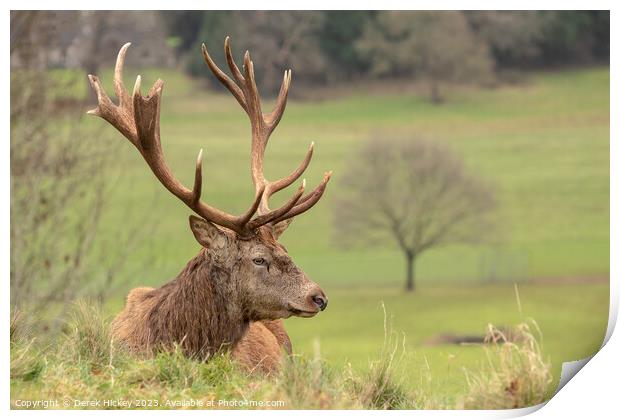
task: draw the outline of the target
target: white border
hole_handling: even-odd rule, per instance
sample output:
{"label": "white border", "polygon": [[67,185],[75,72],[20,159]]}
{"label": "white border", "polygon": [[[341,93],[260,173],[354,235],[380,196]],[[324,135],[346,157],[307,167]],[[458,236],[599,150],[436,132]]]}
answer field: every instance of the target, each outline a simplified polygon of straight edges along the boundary
{"label": "white border", "polygon": [[[618,256],[618,230],[617,215],[620,210],[618,192],[620,172],[612,170],[610,198],[611,212],[611,264],[610,268],[611,290],[610,321],[606,336],[606,345],[583,369],[576,379],[569,382],[542,410],[536,411],[540,407],[506,411],[415,411],[376,412],[358,411],[351,415],[361,418],[373,418],[378,415],[388,417],[453,418],[504,418],[521,416],[535,411],[534,418],[560,418],[586,415],[604,418],[617,411],[617,376],[620,371],[620,363],[617,356],[620,352],[620,342],[617,337],[612,335],[618,312],[619,290],[618,285],[618,265],[614,258]],[[542,10],[547,9],[611,9],[612,50],[611,67],[611,117],[615,116],[618,109],[616,97],[619,87],[613,71],[618,69],[618,33],[616,26],[620,20],[616,15],[618,9],[613,1],[538,1],[528,0],[504,2],[476,0],[467,1],[415,2],[385,0],[379,3],[365,0],[354,2],[357,9],[503,9],[507,10],[528,9]],[[33,1],[8,1],[4,19],[6,31],[10,28],[9,9],[153,9],[168,10],[172,4],[178,9],[258,9],[265,10],[294,8],[320,10],[347,9],[349,4],[345,2],[318,0],[301,4],[282,1],[266,1],[251,3],[246,1],[232,0],[224,2],[213,2],[178,0],[174,2],[166,1],[133,2],[113,0],[99,3],[87,3],[75,0],[59,2]],[[3,199],[0,209],[1,254],[3,311],[1,315],[0,328],[4,337],[8,337],[9,319],[9,281],[10,253],[9,238],[10,157],[9,132],[10,74],[7,60],[3,69],[5,82],[2,86],[4,102],[2,106],[4,142],[0,158],[3,178],[0,186]],[[292,415],[301,418],[315,417],[317,413],[310,411],[246,411],[174,412],[154,411],[144,415],[154,418],[169,418],[170,414],[199,418],[206,416],[218,418],[250,416],[257,418],[288,418]],[[1,409],[13,417],[40,416],[42,412],[10,411],[9,368],[8,346],[4,345],[0,347],[2,356],[0,373]],[[111,416],[106,412],[72,412],[50,411],[44,413],[51,418],[64,418],[81,417],[85,415],[102,418]],[[619,167],[619,149],[614,141],[610,141],[610,161],[612,169]],[[616,140],[618,132],[617,121],[611,118],[611,139]],[[330,417],[352,414],[336,411],[324,411],[319,415]],[[9,38],[8,33],[3,47],[3,57],[9,57]],[[134,413],[116,412],[117,416],[128,417]]]}

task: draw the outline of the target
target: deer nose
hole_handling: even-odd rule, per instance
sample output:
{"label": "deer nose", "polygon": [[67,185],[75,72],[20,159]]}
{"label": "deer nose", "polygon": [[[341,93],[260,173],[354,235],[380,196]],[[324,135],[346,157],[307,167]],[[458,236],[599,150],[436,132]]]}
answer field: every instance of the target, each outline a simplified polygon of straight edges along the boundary
{"label": "deer nose", "polygon": [[327,297],[321,292],[318,293],[312,296],[312,300],[320,309],[322,312],[327,307],[328,301]]}

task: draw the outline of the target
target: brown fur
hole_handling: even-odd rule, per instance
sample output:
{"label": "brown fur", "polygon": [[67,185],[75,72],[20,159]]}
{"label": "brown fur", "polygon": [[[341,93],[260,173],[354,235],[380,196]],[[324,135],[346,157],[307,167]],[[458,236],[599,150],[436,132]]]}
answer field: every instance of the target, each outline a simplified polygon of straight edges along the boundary
{"label": "brown fur", "polygon": [[250,323],[248,330],[232,351],[232,356],[236,360],[245,368],[250,371],[257,371],[268,374],[279,370],[283,350],[288,354],[292,354],[292,346],[288,335],[284,327],[282,320],[275,320],[271,321],[265,320]]}
{"label": "brown fur", "polygon": [[[282,320],[264,320],[262,321],[250,322],[248,327],[244,334],[232,350],[232,356],[236,360],[247,370],[252,372],[256,371],[267,374],[278,371],[280,366],[283,349],[286,354],[292,354],[292,344],[286,331]],[[140,287],[131,290],[127,298],[127,308],[132,307],[145,299],[145,294],[156,289],[147,287]],[[126,342],[122,337],[119,330],[115,330],[117,337]],[[114,324],[114,329],[123,328],[117,324],[118,317]]]}
{"label": "brown fur", "polygon": [[186,355],[206,360],[218,351],[229,348],[237,343],[248,327],[249,321],[239,306],[235,304],[235,290],[229,283],[227,273],[211,264],[208,254],[203,251],[190,261],[178,277],[160,288],[156,289],[142,287],[132,290],[127,299],[127,306],[114,320],[112,326],[114,337],[127,345],[131,350],[150,353],[154,350],[167,349],[174,343],[180,343]]}
{"label": "brown fur", "polygon": [[[207,360],[217,352],[231,350],[233,357],[249,370],[268,373],[279,369],[283,348],[287,354],[293,350],[281,318],[293,315],[312,316],[318,311],[310,298],[323,292],[297,268],[270,231],[265,228],[252,238],[241,239],[234,234],[202,222],[191,226],[197,238],[206,248],[193,258],[175,279],[159,288],[139,287],[130,292],[124,309],[112,322],[113,339],[125,344],[132,351],[149,355],[158,350],[168,350],[177,342],[187,356]],[[256,266],[251,263],[257,256],[266,260],[266,267]]]}

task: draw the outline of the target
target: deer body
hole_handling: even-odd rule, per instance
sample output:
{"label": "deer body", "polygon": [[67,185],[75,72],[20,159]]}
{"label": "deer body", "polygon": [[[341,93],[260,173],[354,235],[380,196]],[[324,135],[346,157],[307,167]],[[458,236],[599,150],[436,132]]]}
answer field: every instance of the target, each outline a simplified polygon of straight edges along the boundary
{"label": "deer body", "polygon": [[231,349],[233,357],[245,368],[269,373],[275,371],[279,368],[282,351],[290,354],[292,350],[291,342],[281,320],[250,321],[243,313],[234,292],[224,278],[217,278],[221,274],[216,271],[211,274],[209,265],[202,266],[204,256],[199,254],[186,267],[178,277],[160,288],[142,287],[133,289],[128,295],[125,308],[112,322],[112,335],[135,352],[145,352],[149,354],[159,346],[169,346],[179,342],[186,354],[205,360],[217,352]]}
{"label": "deer body", "polygon": [[[112,336],[134,352],[151,354],[155,351],[169,349],[178,342],[186,355],[204,360],[221,351],[232,350],[233,357],[249,370],[257,370],[268,373],[278,369],[282,352],[291,353],[292,347],[281,319],[270,320],[262,308],[254,308],[256,290],[247,291],[246,285],[249,274],[238,270],[231,270],[223,266],[239,259],[228,247],[223,247],[227,253],[226,258],[218,260],[204,249],[192,259],[175,279],[159,288],[142,287],[134,289],[128,295],[125,308],[112,322]],[[307,281],[306,287],[317,293],[322,293],[314,283]],[[270,317],[287,316],[291,314],[276,312]],[[309,302],[309,312],[315,311]],[[274,302],[274,310],[279,303]]]}
{"label": "deer body", "polygon": [[312,317],[328,305],[324,292],[296,266],[278,239],[294,217],[310,209],[322,197],[332,172],[326,173],[321,183],[305,196],[305,180],[291,198],[279,208],[271,210],[268,203],[270,196],[294,183],[307,168],[313,153],[313,143],[298,168],[286,177],[268,182],[263,173],[264,154],[269,137],[278,124],[285,109],[292,72],[286,70],[274,110],[263,114],[249,52],[245,53],[243,72],[236,66],[228,38],[225,42],[225,53],[233,79],[220,70],[210,57],[204,44],[202,50],[206,63],[219,81],[230,91],[250,119],[252,136],[251,173],[256,195],[247,211],[238,216],[226,213],[201,201],[202,183],[202,150],[198,153],[193,189],[187,188],[176,178],[166,163],[161,146],[159,122],[163,81],[157,80],[145,98],[140,92],[141,77],[137,77],[132,96],[126,91],[122,77],[125,55],[130,44],[125,44],[119,52],[114,75],[114,89],[120,103],[114,104],[105,92],[96,76],[89,75],[90,82],[97,95],[98,107],[88,112],[104,119],[112,125],[134,145],[163,186],[201,217],[190,215],[190,229],[203,249],[186,266],[176,278],[159,288],[136,288],[129,293],[125,309],[113,320],[112,336],[133,351],[149,355],[156,351],[166,351],[178,343],[187,356],[206,360],[217,352],[230,350],[235,358],[248,369],[269,372],[278,369],[282,350],[291,353],[291,343],[281,320],[291,316]]}
{"label": "deer body", "polygon": [[238,302],[236,290],[229,282],[228,275],[212,265],[202,252],[189,262],[183,271],[173,280],[159,288],[134,288],[128,295],[126,307],[115,319],[112,324],[113,336],[135,351],[157,351],[159,346],[164,347],[179,343],[187,355],[205,359],[219,351],[236,344],[247,330],[249,322]]}

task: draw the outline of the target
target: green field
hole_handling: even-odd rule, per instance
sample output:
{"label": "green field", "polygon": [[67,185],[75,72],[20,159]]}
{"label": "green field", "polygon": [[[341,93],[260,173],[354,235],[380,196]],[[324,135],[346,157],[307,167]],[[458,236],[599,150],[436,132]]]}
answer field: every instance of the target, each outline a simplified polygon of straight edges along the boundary
{"label": "green field", "polygon": [[[306,176],[310,185],[317,183],[326,169],[335,171],[324,200],[310,213],[297,219],[282,240],[305,271],[325,286],[399,285],[404,267],[399,254],[392,249],[343,251],[334,247],[330,229],[333,197],[338,194],[339,176],[357,146],[372,136],[428,137],[448,144],[462,156],[469,167],[495,187],[499,204],[497,229],[492,238],[500,247],[449,247],[432,251],[418,259],[418,280],[423,284],[474,281],[483,277],[479,262],[496,259],[501,276],[509,281],[545,278],[607,276],[609,269],[609,73],[607,68],[533,75],[522,84],[475,92],[457,90],[446,104],[436,107],[419,95],[366,95],[361,87],[351,95],[320,102],[291,102],[267,149],[266,175],[273,178],[285,175],[299,163],[311,141],[316,143],[315,155]],[[163,73],[159,70],[143,70],[143,87],[160,75],[166,82],[162,114],[162,141],[170,166],[184,183],[191,185],[195,155],[204,147],[204,197],[209,203],[238,214],[246,208],[253,193],[249,172],[249,121],[231,96],[199,90],[191,81],[175,73]],[[133,284],[156,284],[175,275],[198,248],[187,226],[188,210],[157,183],[135,149],[103,121],[90,117],[86,121],[101,130],[101,141],[120,143],[116,153],[117,182],[108,194],[104,226],[133,225],[149,214],[148,242],[135,246],[136,259],[149,258],[148,264]],[[103,76],[109,87],[111,78]],[[281,193],[281,201],[289,194]]]}
{"label": "green field", "polygon": [[[485,367],[486,357],[481,345],[432,345],[427,341],[441,333],[453,333],[483,336],[488,322],[498,326],[511,327],[529,318],[535,319],[541,329],[543,350],[551,362],[555,384],[560,379],[561,363],[591,355],[600,348],[607,327],[608,307],[608,283],[596,284],[528,284],[518,288],[521,306],[520,312],[514,287],[509,285],[487,286],[472,286],[464,288],[441,286],[424,288],[414,295],[406,296],[397,288],[367,288],[363,290],[336,289],[330,294],[330,308],[313,320],[291,319],[286,322],[297,352],[313,354],[315,343],[319,343],[322,357],[338,366],[348,362],[361,369],[378,356],[383,338],[384,315],[378,300],[384,303],[394,330],[405,334],[407,355],[403,371],[406,380],[413,388],[420,387],[430,394],[450,399],[464,392],[467,384],[464,369],[471,373]],[[427,370],[430,370],[431,382],[426,381]]]}
{"label": "green field", "polygon": [[[426,345],[426,341],[440,333],[483,334],[488,323],[510,327],[531,316],[542,330],[544,350],[551,360],[556,383],[562,362],[587,357],[599,348],[606,330],[609,298],[609,71],[606,67],[529,75],[519,84],[485,90],[455,89],[446,103],[438,107],[412,92],[378,94],[362,86],[328,100],[315,102],[290,99],[284,118],[269,142],[265,167],[267,176],[273,178],[288,174],[303,157],[310,141],[316,142],[314,157],[306,176],[311,186],[320,181],[324,171],[335,170],[324,199],[311,211],[296,219],[282,239],[293,258],[329,294],[329,309],[314,319],[291,319],[286,322],[296,350],[311,355],[319,345],[321,357],[334,366],[349,362],[357,369],[364,369],[380,349],[383,338],[383,302],[396,331],[405,333],[407,353],[404,375],[411,387],[426,387],[450,400],[467,386],[463,367],[473,372],[485,363],[484,351],[478,346]],[[396,248],[342,250],[335,247],[331,233],[332,200],[339,192],[339,177],[355,149],[372,136],[423,137],[446,143],[462,156],[468,167],[495,187],[498,200],[498,226],[489,244],[444,247],[421,255],[417,268],[418,290],[413,294],[402,293],[403,262]],[[163,149],[174,172],[187,186],[192,184],[194,160],[199,149],[204,148],[203,200],[235,214],[245,210],[253,194],[249,171],[250,123],[231,96],[202,90],[199,84],[175,72],[143,69],[143,86],[161,76],[166,82],[161,120]],[[172,278],[199,249],[186,223],[189,211],[157,183],[136,149],[100,119],[89,118],[84,121],[99,132],[99,137],[80,140],[118,142],[109,179],[115,180],[107,195],[100,242],[113,243],[118,230],[144,222],[144,238],[127,251],[131,256],[116,297],[106,304],[110,314],[120,309],[128,289],[140,285],[157,286]],[[496,282],[487,282],[489,264],[497,272]],[[427,361],[433,381],[421,381]],[[112,92],[109,71],[102,76],[106,86]],[[520,308],[514,283],[518,283]]]}

